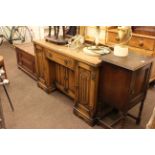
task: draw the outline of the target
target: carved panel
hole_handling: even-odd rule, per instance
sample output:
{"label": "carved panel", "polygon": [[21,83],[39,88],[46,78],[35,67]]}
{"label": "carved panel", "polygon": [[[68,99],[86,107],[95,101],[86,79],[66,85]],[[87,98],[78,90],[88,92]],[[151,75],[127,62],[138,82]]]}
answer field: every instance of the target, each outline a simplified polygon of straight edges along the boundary
{"label": "carved panel", "polygon": [[90,71],[86,70],[82,68],[79,68],[78,76],[79,80],[78,87],[79,87],[78,92],[78,102],[88,108],[89,108],[89,99],[90,85],[90,81],[91,75]]}
{"label": "carved panel", "polygon": [[66,67],[65,67],[61,65],[57,64],[55,65],[56,69],[56,83],[57,83],[62,86],[65,87],[65,82],[66,78],[65,73]]}
{"label": "carved panel", "polygon": [[68,69],[68,88],[74,95],[75,93],[75,72],[72,70]]}

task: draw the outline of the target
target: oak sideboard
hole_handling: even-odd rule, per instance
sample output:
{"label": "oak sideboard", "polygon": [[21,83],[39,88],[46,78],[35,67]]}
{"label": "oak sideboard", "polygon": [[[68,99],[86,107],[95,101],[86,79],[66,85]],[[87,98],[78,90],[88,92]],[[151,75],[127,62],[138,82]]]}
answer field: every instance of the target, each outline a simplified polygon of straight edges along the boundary
{"label": "oak sideboard", "polygon": [[[47,42],[44,40],[34,41],[36,69],[38,80],[38,86],[44,90],[49,93],[57,89],[73,99],[74,103],[73,113],[85,120],[89,125],[93,125],[97,122],[99,117],[98,110],[101,114],[100,105],[99,101],[104,101],[102,95],[106,98],[106,93],[102,94],[102,92],[107,92],[106,87],[101,87],[107,81],[103,81],[102,76],[105,77],[106,73],[112,76],[107,70],[107,67],[104,75],[104,64],[101,57],[96,57],[87,55],[83,53],[82,49],[83,47],[76,49],[72,49],[66,46],[62,45],[58,45],[51,43]],[[148,81],[145,78],[149,76],[150,68],[151,64],[149,61],[143,64],[138,68],[142,71],[133,75],[140,77],[140,83],[136,83],[139,89],[134,96],[135,97],[142,94],[144,96],[139,99],[144,99],[146,94],[147,86],[145,89],[141,89],[141,85],[147,85]],[[125,77],[129,79],[132,77],[128,74],[123,76],[124,72],[121,72],[117,78],[118,80]],[[114,72],[115,76],[117,76],[117,65],[113,64],[112,70],[116,70]],[[124,99],[125,103],[123,104],[127,107],[132,107],[125,104],[129,104],[128,99]],[[117,89],[121,88],[121,92],[124,92],[123,88],[124,90],[129,88],[118,86]],[[134,105],[140,102],[140,100],[135,100]],[[141,60],[135,56],[135,62]],[[146,64],[148,69],[145,73]],[[126,62],[124,58],[124,66]],[[123,81],[128,83],[128,80]],[[114,93],[116,91],[120,91],[115,89]],[[109,79],[107,76],[105,79]],[[132,86],[129,83],[128,86]],[[113,95],[110,97],[113,98]],[[129,75],[130,77],[127,77]],[[112,77],[109,78],[112,79]]]}

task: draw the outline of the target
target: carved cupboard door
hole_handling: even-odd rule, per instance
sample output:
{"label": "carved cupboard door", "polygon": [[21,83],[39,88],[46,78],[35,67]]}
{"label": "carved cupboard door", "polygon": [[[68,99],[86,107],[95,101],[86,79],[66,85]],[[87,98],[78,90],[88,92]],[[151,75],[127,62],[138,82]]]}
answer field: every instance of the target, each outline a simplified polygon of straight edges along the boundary
{"label": "carved cupboard door", "polygon": [[56,70],[56,77],[55,81],[56,85],[59,89],[64,90],[65,88],[66,74],[66,67],[63,66],[59,64],[55,64]]}
{"label": "carved cupboard door", "polygon": [[77,68],[76,71],[76,95],[75,102],[74,113],[75,113],[81,117],[83,117],[88,123],[93,124],[94,120],[94,115],[96,111],[97,95],[98,76],[98,69],[93,68],[85,64],[81,63],[80,63]]}
{"label": "carved cupboard door", "polygon": [[78,73],[78,79],[79,77],[78,82],[78,102],[88,109],[89,109],[89,96],[90,84],[91,72],[82,68],[79,68]]}
{"label": "carved cupboard door", "polygon": [[66,94],[70,96],[71,98],[75,98],[75,75],[74,71],[62,65],[56,63],[55,65],[56,69],[56,74],[55,83],[57,88],[58,88]]}

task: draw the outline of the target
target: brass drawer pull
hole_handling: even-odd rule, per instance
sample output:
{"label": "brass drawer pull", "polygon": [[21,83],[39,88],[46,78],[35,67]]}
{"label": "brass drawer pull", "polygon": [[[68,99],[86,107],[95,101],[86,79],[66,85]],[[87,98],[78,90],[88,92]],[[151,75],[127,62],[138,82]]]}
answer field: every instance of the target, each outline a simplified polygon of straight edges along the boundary
{"label": "brass drawer pull", "polygon": [[117,42],[120,41],[119,37],[115,37],[115,39]]}

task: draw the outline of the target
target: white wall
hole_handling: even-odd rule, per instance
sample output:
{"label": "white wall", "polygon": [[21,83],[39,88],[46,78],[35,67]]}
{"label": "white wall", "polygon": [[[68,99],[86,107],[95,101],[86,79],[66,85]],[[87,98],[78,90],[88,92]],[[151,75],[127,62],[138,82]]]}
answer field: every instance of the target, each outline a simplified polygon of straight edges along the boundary
{"label": "white wall", "polygon": [[42,26],[31,26],[29,27],[31,30],[33,35],[33,39],[44,39],[45,34],[44,31],[44,27]]}

